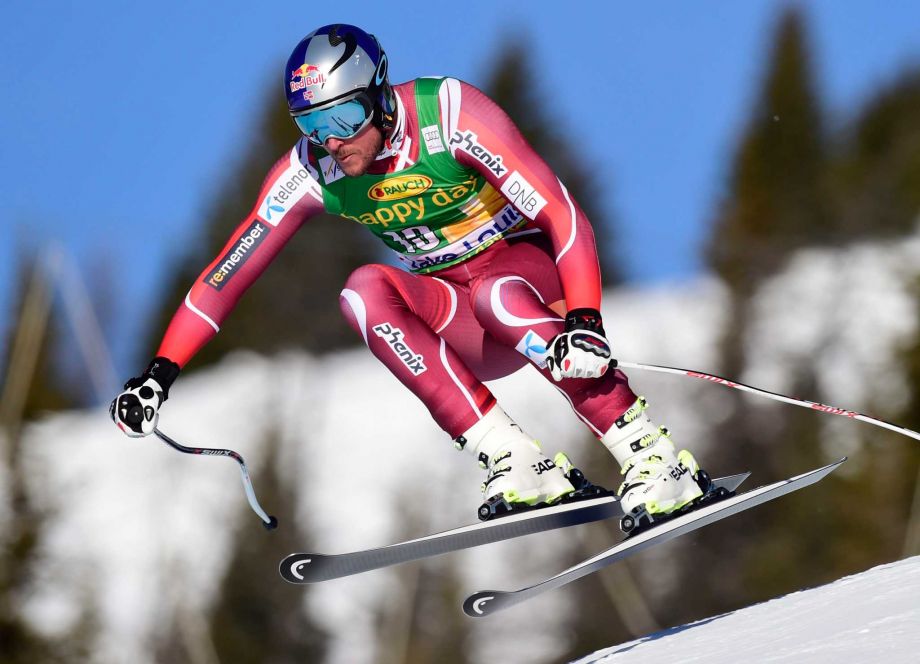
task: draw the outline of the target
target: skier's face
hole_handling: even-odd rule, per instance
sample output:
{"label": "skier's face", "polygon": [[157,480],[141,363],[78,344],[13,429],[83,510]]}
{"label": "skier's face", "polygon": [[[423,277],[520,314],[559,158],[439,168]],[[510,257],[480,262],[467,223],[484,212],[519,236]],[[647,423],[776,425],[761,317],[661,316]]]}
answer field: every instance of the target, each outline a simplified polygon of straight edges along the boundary
{"label": "skier's face", "polygon": [[367,170],[383,147],[383,134],[376,126],[370,124],[353,137],[346,139],[331,137],[326,140],[324,147],[347,176],[353,177],[363,175]]}

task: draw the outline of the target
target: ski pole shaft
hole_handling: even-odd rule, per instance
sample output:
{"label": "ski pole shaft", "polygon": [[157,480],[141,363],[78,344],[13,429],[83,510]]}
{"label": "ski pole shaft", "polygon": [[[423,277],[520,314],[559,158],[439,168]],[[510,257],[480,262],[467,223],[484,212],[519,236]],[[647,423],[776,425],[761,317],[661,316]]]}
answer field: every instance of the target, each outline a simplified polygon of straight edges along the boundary
{"label": "ski pole shaft", "polygon": [[175,441],[156,427],[153,433],[164,442],[178,451],[188,454],[210,456],[225,456],[234,459],[239,465],[242,480],[248,501],[254,512],[259,516],[267,530],[271,530],[277,527],[278,523],[276,518],[267,514],[260,505],[256,497],[246,464],[242,456],[233,450],[228,449],[187,447]]}
{"label": "ski pole shaft", "polygon": [[841,415],[886,429],[907,436],[916,440],[920,440],[920,433],[900,426],[856,412],[802,399],[795,398],[754,387],[711,374],[679,368],[621,361],[617,361],[617,366],[622,368],[635,369],[693,377],[781,402],[835,415]]}

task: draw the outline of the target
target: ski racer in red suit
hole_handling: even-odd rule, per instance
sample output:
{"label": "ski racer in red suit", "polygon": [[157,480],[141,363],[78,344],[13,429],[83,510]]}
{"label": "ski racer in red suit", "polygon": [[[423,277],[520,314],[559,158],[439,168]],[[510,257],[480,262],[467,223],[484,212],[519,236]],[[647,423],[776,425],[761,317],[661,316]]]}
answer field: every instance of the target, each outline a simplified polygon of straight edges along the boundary
{"label": "ski racer in red suit", "polygon": [[552,459],[502,410],[483,381],[505,376],[529,362],[558,388],[578,416],[620,463],[626,478],[619,490],[625,511],[642,504],[650,513],[668,513],[701,497],[699,466],[688,451],[677,452],[665,428],[654,425],[645,412],[647,402],[633,393],[624,374],[614,368],[600,313],[601,282],[592,227],[571,195],[498,106],[474,86],[451,78],[421,78],[391,87],[387,79],[387,58],[376,38],[355,27],[341,24],[321,27],[298,43],[284,70],[289,111],[304,137],[270,170],[252,210],[193,286],[172,320],[157,353],[142,376],[130,380],[111,406],[112,419],[128,436],[148,436],[157,424],[158,412],[182,366],[216,333],[242,295],[304,223],[321,212],[335,213],[363,225],[394,251],[404,269],[378,264],[365,265],[351,274],[339,298],[344,315],[375,356],[424,403],[458,448],[472,454],[487,471],[482,497],[510,508],[554,503],[574,492],[564,454]]}

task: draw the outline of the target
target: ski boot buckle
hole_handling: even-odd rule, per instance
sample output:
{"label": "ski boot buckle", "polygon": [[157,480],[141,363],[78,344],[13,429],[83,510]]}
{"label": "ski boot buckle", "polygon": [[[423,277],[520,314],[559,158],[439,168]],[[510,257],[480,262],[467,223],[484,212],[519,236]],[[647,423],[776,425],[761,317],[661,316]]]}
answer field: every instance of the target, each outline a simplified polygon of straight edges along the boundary
{"label": "ski boot buckle", "polygon": [[561,498],[560,503],[568,503],[614,495],[613,492],[599,485],[594,484],[586,478],[583,472],[577,468],[571,467],[565,475],[575,490]]}
{"label": "ski boot buckle", "polygon": [[506,515],[515,510],[509,502],[505,498],[502,492],[492,496],[482,503],[478,509],[477,513],[480,520],[485,521],[498,517]]}
{"label": "ski boot buckle", "polygon": [[638,529],[644,529],[654,524],[655,520],[644,505],[638,505],[620,519],[620,528],[623,533],[628,536]]}

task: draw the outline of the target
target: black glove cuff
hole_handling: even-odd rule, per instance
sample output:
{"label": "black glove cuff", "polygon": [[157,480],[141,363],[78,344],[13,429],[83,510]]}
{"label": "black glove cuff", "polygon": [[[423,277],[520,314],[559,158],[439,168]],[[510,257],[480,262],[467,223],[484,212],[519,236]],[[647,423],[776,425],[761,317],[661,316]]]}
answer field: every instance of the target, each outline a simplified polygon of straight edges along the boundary
{"label": "black glove cuff", "polygon": [[594,309],[588,308],[577,308],[568,312],[565,319],[565,331],[582,330],[587,330],[606,336],[604,330],[600,312]]}
{"label": "black glove cuff", "polygon": [[143,375],[152,378],[163,388],[164,396],[164,401],[168,396],[168,392],[170,387],[180,373],[180,369],[179,365],[165,357],[158,356],[151,361]]}

